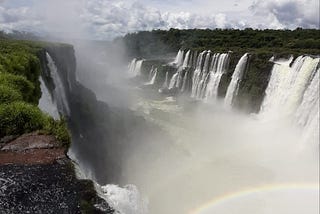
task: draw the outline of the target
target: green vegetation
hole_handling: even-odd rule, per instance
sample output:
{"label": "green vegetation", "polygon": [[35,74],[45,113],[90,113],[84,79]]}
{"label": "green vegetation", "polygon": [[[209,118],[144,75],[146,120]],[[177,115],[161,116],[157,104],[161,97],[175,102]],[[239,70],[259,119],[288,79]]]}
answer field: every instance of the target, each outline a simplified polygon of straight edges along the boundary
{"label": "green vegetation", "polygon": [[144,31],[136,33],[128,34],[122,38],[117,39],[123,41],[127,48],[129,56],[146,57],[165,54],[178,51],[181,47],[189,49],[200,50],[208,49],[218,51],[226,51],[231,50],[235,52],[243,50],[250,52],[259,49],[270,52],[277,53],[287,52],[301,54],[305,53],[314,54],[320,54],[320,31],[313,29],[304,29],[298,28],[295,30],[255,30],[248,28],[244,30],[232,29],[217,29],[213,30],[207,29],[202,30],[200,29],[185,30],[171,29],[168,31],[159,30],[149,31],[151,32]]}
{"label": "green vegetation", "polygon": [[40,42],[21,41],[5,39],[0,39],[0,138],[1,138],[7,135],[21,135],[21,134],[39,130],[43,133],[54,135],[64,146],[68,146],[70,142],[70,137],[64,120],[56,121],[48,115],[43,113],[37,106],[41,96],[41,92],[39,79],[41,68],[40,60],[39,59],[44,48],[50,44],[46,43]]}

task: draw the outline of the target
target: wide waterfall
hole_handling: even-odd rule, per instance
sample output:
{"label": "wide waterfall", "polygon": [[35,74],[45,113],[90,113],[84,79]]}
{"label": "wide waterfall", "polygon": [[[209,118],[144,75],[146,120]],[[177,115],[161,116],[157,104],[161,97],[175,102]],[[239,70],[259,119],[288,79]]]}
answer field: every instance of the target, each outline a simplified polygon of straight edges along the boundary
{"label": "wide waterfall", "polygon": [[51,77],[52,77],[54,84],[55,88],[53,92],[54,98],[57,103],[58,110],[64,115],[70,115],[70,110],[67,98],[64,87],[63,83],[60,76],[58,72],[58,69],[54,61],[47,51],[46,53],[46,56],[48,64],[47,65],[49,69]]}
{"label": "wide waterfall", "polygon": [[245,53],[240,59],[238,63],[232,76],[231,82],[230,83],[228,87],[224,102],[226,106],[231,106],[236,95],[237,95],[239,87],[240,82],[242,78],[246,68],[248,60],[248,53]]}
{"label": "wide waterfall", "polygon": [[304,93],[306,89],[315,75],[317,67],[319,63],[319,58],[312,58],[308,56],[299,56],[294,62],[290,68],[288,64],[275,64],[272,70],[272,74],[266,91],[266,95],[262,105],[260,113],[263,114],[267,114],[275,116],[279,115],[284,116],[293,114],[297,109],[303,98]]}
{"label": "wide waterfall", "polygon": [[280,63],[275,62],[273,67],[271,76],[263,103],[262,104],[260,112],[260,116],[264,119],[272,119],[287,118],[297,125],[302,127],[305,141],[315,141],[313,139],[319,139],[319,75],[320,69],[318,68],[320,60],[320,58],[313,58],[309,56],[300,56],[295,59],[291,67],[289,63],[292,59],[287,60],[287,64],[283,59]]}

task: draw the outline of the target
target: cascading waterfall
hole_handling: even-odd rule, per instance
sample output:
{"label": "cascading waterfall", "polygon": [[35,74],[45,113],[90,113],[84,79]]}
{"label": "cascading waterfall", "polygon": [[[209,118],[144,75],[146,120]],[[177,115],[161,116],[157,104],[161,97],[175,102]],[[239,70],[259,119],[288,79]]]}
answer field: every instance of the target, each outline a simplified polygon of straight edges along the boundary
{"label": "cascading waterfall", "polygon": [[46,56],[48,63],[48,67],[55,86],[55,88],[53,92],[55,100],[56,100],[58,108],[59,111],[63,113],[63,115],[70,115],[70,110],[69,106],[65,92],[64,86],[62,81],[59,75],[57,67],[51,56],[46,51]]}
{"label": "cascading waterfall", "polygon": [[228,87],[224,101],[225,106],[231,106],[233,102],[234,98],[237,94],[238,93],[239,85],[245,71],[248,60],[248,53],[245,53],[240,59],[237,65],[236,66],[234,73],[233,73],[231,81]]}
{"label": "cascading waterfall", "polygon": [[40,86],[42,94],[40,99],[39,102],[38,107],[44,112],[48,114],[54,118],[55,120],[60,119],[60,116],[58,110],[57,105],[53,100],[51,94],[50,94],[48,89],[46,86],[42,77],[39,78],[40,84]]}
{"label": "cascading waterfall", "polygon": [[225,53],[224,54],[220,54],[218,53],[213,56],[210,68],[209,79],[205,93],[205,99],[207,100],[212,97],[212,98],[217,99],[218,95],[218,89],[220,81],[222,76],[226,71],[228,63],[229,57],[229,55]]}

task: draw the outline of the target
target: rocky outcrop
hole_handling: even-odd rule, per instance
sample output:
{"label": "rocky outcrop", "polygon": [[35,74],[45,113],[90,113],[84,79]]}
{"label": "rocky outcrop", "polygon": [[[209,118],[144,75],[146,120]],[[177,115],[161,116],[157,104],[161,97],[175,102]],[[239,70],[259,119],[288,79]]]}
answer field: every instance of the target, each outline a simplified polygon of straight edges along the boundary
{"label": "rocky outcrop", "polygon": [[52,136],[48,136],[36,132],[23,135],[9,142],[1,144],[0,153],[0,213],[113,213],[113,211],[106,203],[106,202],[97,196],[92,181],[86,180],[77,180],[72,162],[66,155],[66,148],[62,147],[58,141]]}

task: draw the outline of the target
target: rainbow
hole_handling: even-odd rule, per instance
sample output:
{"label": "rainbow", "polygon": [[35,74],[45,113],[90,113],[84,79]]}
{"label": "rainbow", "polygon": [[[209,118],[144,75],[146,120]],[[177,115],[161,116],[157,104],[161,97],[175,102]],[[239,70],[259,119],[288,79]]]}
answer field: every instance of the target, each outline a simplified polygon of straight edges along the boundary
{"label": "rainbow", "polygon": [[199,207],[189,212],[191,214],[199,214],[210,208],[219,204],[224,203],[228,201],[233,199],[238,198],[249,196],[256,193],[265,192],[269,192],[281,190],[314,190],[319,192],[319,183],[284,183],[282,184],[275,184],[259,186],[251,188],[244,189],[236,192],[233,192],[222,195],[219,196]]}

